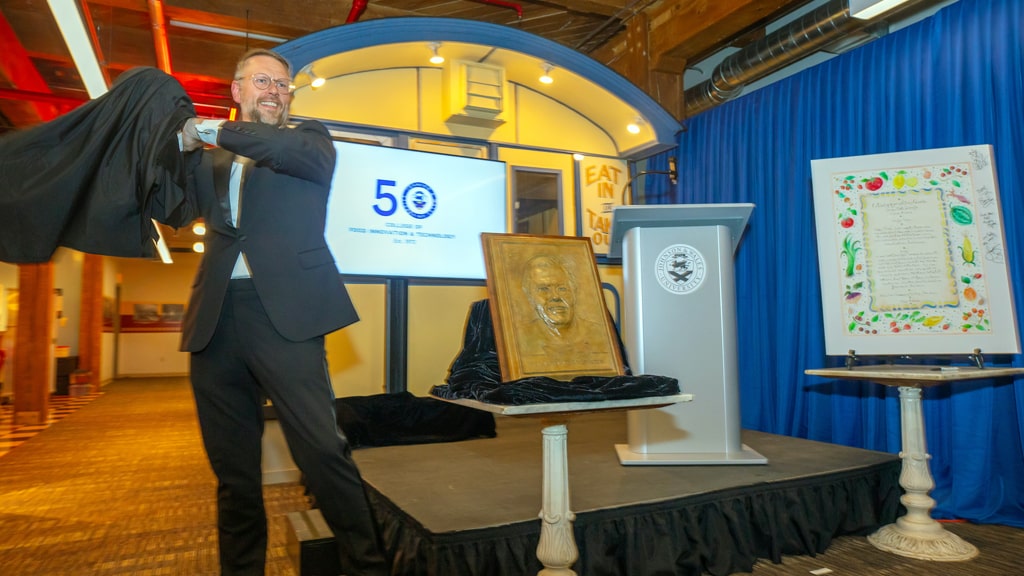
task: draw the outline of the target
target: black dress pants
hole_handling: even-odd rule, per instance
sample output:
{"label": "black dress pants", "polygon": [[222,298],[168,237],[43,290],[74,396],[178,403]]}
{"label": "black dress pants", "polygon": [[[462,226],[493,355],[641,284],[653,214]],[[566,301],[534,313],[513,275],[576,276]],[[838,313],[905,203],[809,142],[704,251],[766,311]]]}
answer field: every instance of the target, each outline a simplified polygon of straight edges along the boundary
{"label": "black dress pants", "polygon": [[351,455],[350,446],[337,427],[333,395],[326,363],[323,336],[297,343],[283,338],[270,323],[251,280],[231,280],[216,332],[207,348],[191,355],[191,377],[204,444],[212,467],[218,479],[218,533],[222,575],[263,575],[267,540],[267,521],[263,503],[261,458],[264,396],[272,401],[291,452],[338,543],[342,573],[351,576],[382,576],[389,573],[361,477]]}

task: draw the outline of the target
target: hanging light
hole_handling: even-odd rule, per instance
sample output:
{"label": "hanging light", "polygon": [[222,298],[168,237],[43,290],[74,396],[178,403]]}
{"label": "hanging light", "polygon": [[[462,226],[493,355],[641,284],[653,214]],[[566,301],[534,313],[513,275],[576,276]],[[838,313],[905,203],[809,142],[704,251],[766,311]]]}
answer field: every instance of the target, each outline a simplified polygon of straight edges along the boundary
{"label": "hanging light", "polygon": [[432,53],[432,55],[429,60],[430,63],[437,65],[444,63],[445,58],[439,54],[440,42],[430,42],[428,45]]}
{"label": "hanging light", "polygon": [[554,66],[547,62],[543,62],[542,67],[544,71],[542,75],[539,77],[539,81],[544,84],[553,84],[553,78],[549,75]]}

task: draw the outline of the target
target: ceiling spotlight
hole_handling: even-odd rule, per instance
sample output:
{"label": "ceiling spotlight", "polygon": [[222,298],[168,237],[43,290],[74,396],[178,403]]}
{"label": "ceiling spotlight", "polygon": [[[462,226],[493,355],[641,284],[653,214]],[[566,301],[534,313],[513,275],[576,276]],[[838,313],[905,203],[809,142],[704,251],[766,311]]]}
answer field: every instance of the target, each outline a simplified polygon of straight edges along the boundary
{"label": "ceiling spotlight", "polygon": [[640,127],[643,123],[643,118],[636,117],[633,122],[629,123],[626,127],[627,131],[632,134],[639,134],[640,130]]}
{"label": "ceiling spotlight", "polygon": [[553,67],[550,63],[544,62],[542,65],[544,72],[539,78],[539,81],[544,84],[549,84],[553,83],[553,80],[549,73],[552,71]]}
{"label": "ceiling spotlight", "polygon": [[205,246],[203,242],[199,241],[193,243],[192,248],[193,252],[198,253],[204,253],[205,249]]}
{"label": "ceiling spotlight", "polygon": [[438,52],[441,45],[441,42],[430,42],[428,45],[433,54],[429,60],[429,62],[436,65],[444,63],[445,59]]}
{"label": "ceiling spotlight", "polygon": [[311,64],[304,69],[306,74],[310,79],[310,84],[311,88],[315,90],[321,87],[326,83],[326,79],[317,75],[313,70]]}
{"label": "ceiling spotlight", "polygon": [[193,224],[192,228],[192,232],[196,235],[202,236],[206,234],[206,229],[205,225],[202,221],[198,221]]}

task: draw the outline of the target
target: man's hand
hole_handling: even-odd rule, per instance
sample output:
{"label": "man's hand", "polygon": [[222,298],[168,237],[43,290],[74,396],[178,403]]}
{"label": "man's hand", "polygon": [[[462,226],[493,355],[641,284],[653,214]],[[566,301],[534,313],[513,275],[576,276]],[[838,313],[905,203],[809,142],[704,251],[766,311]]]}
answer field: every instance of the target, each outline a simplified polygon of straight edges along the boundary
{"label": "man's hand", "polygon": [[204,144],[200,138],[196,126],[197,118],[189,118],[185,123],[181,130],[182,142],[182,150],[187,152],[202,148]]}

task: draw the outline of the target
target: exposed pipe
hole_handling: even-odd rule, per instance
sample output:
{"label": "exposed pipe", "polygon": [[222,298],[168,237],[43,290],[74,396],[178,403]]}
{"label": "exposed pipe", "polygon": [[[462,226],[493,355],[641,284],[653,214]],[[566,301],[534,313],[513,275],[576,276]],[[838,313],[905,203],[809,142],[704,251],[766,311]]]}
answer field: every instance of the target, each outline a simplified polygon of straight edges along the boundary
{"label": "exposed pipe", "polygon": [[157,65],[158,68],[168,74],[172,74],[169,49],[168,35],[165,24],[162,0],[148,0],[149,15],[152,26]]}
{"label": "exposed pipe", "polygon": [[849,11],[849,0],[834,0],[811,11],[794,21],[725,59],[712,71],[710,79],[684,92],[685,118],[694,115],[740,95],[746,85],[783,68],[817,51],[824,49],[853,35],[878,38],[888,32],[888,21],[917,13],[928,7],[944,4],[954,0],[909,0],[886,12],[885,17],[863,20],[852,18]]}
{"label": "exposed pipe", "polygon": [[849,13],[848,0],[834,0],[811,11],[794,21],[726,58],[712,71],[710,79],[684,91],[685,116],[690,117],[740,95],[745,85],[763,77],[828,45],[846,35],[869,26],[870,22],[852,18]]}
{"label": "exposed pipe", "polygon": [[346,19],[346,23],[352,23],[358,20],[365,10],[368,4],[368,0],[353,0],[350,11]]}
{"label": "exposed pipe", "polygon": [[168,21],[168,25],[184,28],[248,39],[260,40],[275,43],[282,43],[288,41],[288,38],[252,32],[248,30],[239,30],[204,24],[190,21],[173,19],[173,18]]}
{"label": "exposed pipe", "polygon": [[519,20],[522,20],[523,16],[523,9],[521,5],[503,0],[473,0],[481,3],[493,5],[512,9],[516,11]]}

